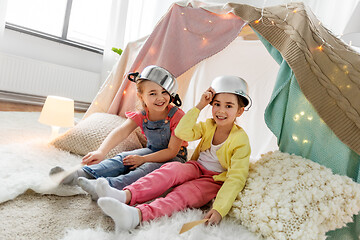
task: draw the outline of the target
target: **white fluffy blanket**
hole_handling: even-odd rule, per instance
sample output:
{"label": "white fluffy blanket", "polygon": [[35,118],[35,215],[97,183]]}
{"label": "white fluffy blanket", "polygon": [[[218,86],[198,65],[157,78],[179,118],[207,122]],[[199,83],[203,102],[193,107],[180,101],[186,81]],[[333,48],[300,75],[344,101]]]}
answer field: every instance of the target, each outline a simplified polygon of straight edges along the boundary
{"label": "white fluffy blanket", "polygon": [[48,176],[49,171],[53,166],[60,165],[65,167],[69,167],[79,163],[81,158],[64,151],[61,151],[49,145],[51,130],[49,126],[41,125],[37,120],[40,113],[34,112],[0,112],[0,159],[3,172],[0,177],[1,182],[0,189],[0,203],[14,198],[23,193],[28,189],[32,189],[36,192],[41,193],[55,194],[64,196],[82,193],[84,192],[78,188],[64,187],[56,187]]}
{"label": "white fluffy blanket", "polygon": [[[7,208],[11,207],[11,201],[29,189],[42,194],[51,194],[63,196],[67,196],[84,193],[80,188],[74,187],[54,187],[48,176],[48,172],[53,166],[60,165],[66,168],[73,166],[80,162],[81,157],[70,154],[67,152],[61,151],[47,144],[50,136],[50,127],[41,124],[37,122],[40,113],[14,112],[0,112],[0,161],[2,168],[2,174],[0,174],[0,213],[6,215]],[[145,224],[131,232],[124,232],[116,237],[111,229],[94,228],[82,229],[75,225],[71,228],[65,227],[60,235],[54,237],[53,239],[130,239],[245,239],[244,240],[258,239],[256,236],[230,218],[225,218],[219,226],[212,227],[199,226],[180,236],[178,233],[184,223],[201,219],[204,213],[199,210],[189,210],[187,211],[178,213],[169,218],[165,217]],[[47,221],[47,215],[43,214],[44,222],[49,222],[48,224],[57,224],[56,219],[51,222]],[[52,201],[51,204],[58,204],[61,200]],[[17,220],[14,218],[14,222],[12,226],[17,225]],[[68,221],[73,221],[69,216]],[[41,228],[37,232],[41,234]],[[2,229],[3,232],[8,229]]]}

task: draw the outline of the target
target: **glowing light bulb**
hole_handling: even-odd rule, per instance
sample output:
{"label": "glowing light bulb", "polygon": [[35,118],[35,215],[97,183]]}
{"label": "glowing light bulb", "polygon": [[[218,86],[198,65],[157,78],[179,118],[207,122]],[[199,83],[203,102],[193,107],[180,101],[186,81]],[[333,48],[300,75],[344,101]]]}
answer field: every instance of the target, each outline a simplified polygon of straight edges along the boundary
{"label": "glowing light bulb", "polygon": [[218,15],[220,18],[225,19],[232,19],[233,18],[233,14],[227,13],[229,14],[224,14]]}
{"label": "glowing light bulb", "polygon": [[311,120],[312,122],[313,118],[312,116],[308,116],[307,118],[310,122]]}
{"label": "glowing light bulb", "polygon": [[316,48],[320,51],[323,51],[323,46],[321,45]]}
{"label": "glowing light bulb", "polygon": [[182,12],[181,15],[184,15],[184,12]]}
{"label": "glowing light bulb", "polygon": [[156,49],[153,47],[152,46],[149,50],[149,54],[154,55],[156,53]]}
{"label": "glowing light bulb", "polygon": [[303,144],[305,144],[309,142],[307,139],[304,139],[303,142]]}
{"label": "glowing light bulb", "polygon": [[212,23],[212,21],[210,20],[207,22]]}
{"label": "glowing light bulb", "polygon": [[255,22],[256,24],[260,22],[259,18],[258,20],[255,20]]}
{"label": "glowing light bulb", "polygon": [[271,21],[272,25],[274,25],[274,21]]}
{"label": "glowing light bulb", "polygon": [[187,28],[184,28],[184,31],[187,31]]}
{"label": "glowing light bulb", "polygon": [[292,139],[295,141],[298,141],[298,137],[296,135],[292,135]]}
{"label": "glowing light bulb", "polygon": [[202,40],[206,40],[206,38],[204,37],[202,37]]}
{"label": "glowing light bulb", "polygon": [[351,85],[349,85],[345,86],[349,89],[351,88]]}
{"label": "glowing light bulb", "polygon": [[305,114],[303,110],[301,113],[300,111],[300,115],[303,116]]}
{"label": "glowing light bulb", "polygon": [[294,119],[293,117],[294,121],[298,121],[300,118],[301,117],[300,116],[298,114],[294,115]]}

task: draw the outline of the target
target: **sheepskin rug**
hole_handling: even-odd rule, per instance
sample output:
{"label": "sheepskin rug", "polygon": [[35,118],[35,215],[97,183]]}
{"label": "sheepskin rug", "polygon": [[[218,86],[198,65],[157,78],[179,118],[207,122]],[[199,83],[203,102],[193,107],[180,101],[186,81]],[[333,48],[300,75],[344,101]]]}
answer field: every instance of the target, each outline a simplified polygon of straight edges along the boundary
{"label": "sheepskin rug", "polygon": [[[0,227],[1,239],[62,239],[66,240],[85,239],[192,239],[242,239],[247,240],[258,239],[258,237],[228,217],[224,219],[219,226],[198,226],[179,236],[179,231],[184,223],[201,219],[205,213],[200,209],[192,209],[177,213],[170,217],[164,217],[157,220],[145,223],[131,232],[123,232],[116,236],[114,232],[114,224],[111,219],[103,214],[95,202],[78,187],[56,187],[48,176],[49,169],[57,165],[69,168],[81,162],[81,157],[57,149],[48,145],[50,134],[50,128],[37,122],[40,113],[34,112],[0,112],[0,159],[2,170],[0,177],[0,216],[1,222]],[[77,114],[76,118],[81,118],[81,114]]]}

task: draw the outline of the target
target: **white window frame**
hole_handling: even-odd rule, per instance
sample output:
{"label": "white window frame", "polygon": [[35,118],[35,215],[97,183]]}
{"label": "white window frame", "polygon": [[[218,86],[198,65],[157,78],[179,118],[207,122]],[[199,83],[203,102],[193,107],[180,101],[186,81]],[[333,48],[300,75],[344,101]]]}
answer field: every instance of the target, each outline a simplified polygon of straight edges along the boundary
{"label": "white window frame", "polygon": [[103,54],[104,50],[104,49],[78,42],[67,39],[68,28],[69,26],[70,16],[72,5],[73,0],[67,0],[67,4],[66,7],[63,27],[62,32],[62,36],[60,37],[56,36],[43,32],[32,29],[14,24],[6,22],[5,24],[5,28],[7,29],[16,31],[34,36],[63,44],[71,46],[85,50],[93,52],[100,54]]}

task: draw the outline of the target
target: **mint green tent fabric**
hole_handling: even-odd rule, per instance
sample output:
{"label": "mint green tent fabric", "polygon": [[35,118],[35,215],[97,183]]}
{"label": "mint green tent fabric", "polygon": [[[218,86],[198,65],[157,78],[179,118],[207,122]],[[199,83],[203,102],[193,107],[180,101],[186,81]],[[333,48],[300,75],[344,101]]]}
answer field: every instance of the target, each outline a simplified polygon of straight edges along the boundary
{"label": "mint green tent fabric", "polygon": [[[258,35],[260,39],[274,59],[281,65],[271,99],[265,111],[265,121],[267,125],[277,138],[279,147],[281,151],[295,154],[311,160],[332,169],[333,173],[349,176],[355,181],[360,183],[360,156],[339,140],[323,121],[303,94],[290,67],[277,50],[262,37]],[[329,232],[329,239],[334,240],[352,240],[359,239],[360,233],[360,217],[354,216],[355,223],[350,223],[344,228]]]}

